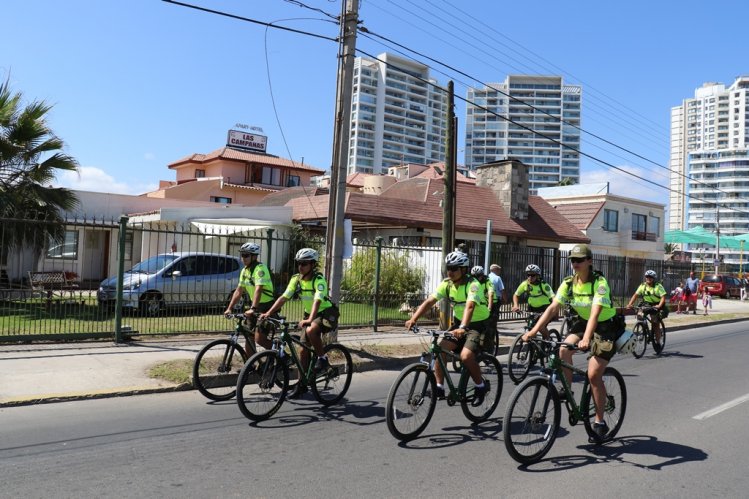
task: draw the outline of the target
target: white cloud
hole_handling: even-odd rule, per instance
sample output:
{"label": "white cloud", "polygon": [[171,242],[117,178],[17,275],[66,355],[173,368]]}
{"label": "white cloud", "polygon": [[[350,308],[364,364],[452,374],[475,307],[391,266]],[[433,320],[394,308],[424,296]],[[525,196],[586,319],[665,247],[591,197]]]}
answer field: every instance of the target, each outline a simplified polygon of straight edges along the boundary
{"label": "white cloud", "polygon": [[587,169],[581,173],[580,184],[609,182],[609,191],[612,194],[642,200],[660,203],[668,206],[669,191],[652,183],[669,187],[668,171],[660,170],[655,174],[653,170],[649,170],[639,167],[617,165],[620,169],[642,178],[636,177],[612,168],[602,167],[596,167],[596,169]]}
{"label": "white cloud", "polygon": [[64,171],[59,174],[54,185],[60,187],[64,187],[77,190],[123,194],[136,195],[155,190],[158,188],[158,184],[148,184],[144,183],[136,184],[132,184],[125,182],[119,182],[113,177],[100,168],[83,166],[79,168],[78,172]]}

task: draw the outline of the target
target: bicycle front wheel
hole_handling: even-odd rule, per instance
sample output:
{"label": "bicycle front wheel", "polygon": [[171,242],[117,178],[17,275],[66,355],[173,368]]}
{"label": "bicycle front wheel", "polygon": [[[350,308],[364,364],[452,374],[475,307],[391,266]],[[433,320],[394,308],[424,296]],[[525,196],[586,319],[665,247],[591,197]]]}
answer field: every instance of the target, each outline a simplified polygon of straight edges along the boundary
{"label": "bicycle front wheel", "polygon": [[595,419],[595,410],[590,386],[588,383],[588,397],[589,403],[588,408],[583,407],[581,409],[584,416],[583,420],[585,428],[590,438],[595,442],[600,444],[610,441],[615,437],[622,425],[626,410],[627,396],[624,380],[620,373],[613,367],[607,366],[603,375],[603,380],[606,392],[606,404],[604,410],[604,419],[609,429],[608,433],[600,437],[593,429],[593,423]]}
{"label": "bicycle front wheel", "polygon": [[656,336],[654,332],[652,334],[652,342],[654,350],[656,354],[660,355],[665,347],[666,341],[666,328],[661,318],[659,317],[656,319],[660,327],[660,341],[656,340]]}
{"label": "bicycle front wheel", "polygon": [[533,349],[530,343],[522,340],[522,335],[519,335],[513,342],[510,349],[508,359],[508,374],[511,380],[516,384],[522,382],[528,374],[532,363]]}
{"label": "bicycle front wheel", "polygon": [[633,335],[634,347],[632,353],[635,358],[641,358],[644,354],[646,350],[647,346],[647,337],[642,324],[637,322],[633,328]]}
{"label": "bicycle front wheel", "polygon": [[437,399],[436,388],[436,380],[433,373],[426,364],[417,363],[406,367],[397,377],[389,392],[386,405],[386,423],[391,434],[398,440],[407,441],[414,439],[426,428],[434,412]]}
{"label": "bicycle front wheel", "polygon": [[311,388],[313,394],[318,401],[325,406],[329,406],[337,403],[344,397],[350,385],[353,372],[353,365],[352,358],[348,350],[342,345],[333,343],[327,345],[324,350],[328,358],[329,365],[326,369],[316,373]]}
{"label": "bicycle front wheel", "polygon": [[503,387],[502,368],[499,360],[495,357],[486,353],[481,353],[477,359],[484,382],[487,389],[482,403],[474,405],[475,397],[474,393],[475,389],[475,385],[467,369],[463,371],[459,383],[459,391],[462,395],[461,402],[461,407],[464,414],[469,420],[478,423],[487,420],[495,410],[499,402]]}
{"label": "bicycle front wheel", "polygon": [[559,396],[556,389],[548,378],[538,376],[529,378],[516,387],[507,405],[503,423],[504,440],[506,449],[512,458],[523,464],[533,463],[541,459],[552,447],[558,432],[561,415],[561,408]]}
{"label": "bicycle front wheel", "polygon": [[198,352],[193,365],[192,380],[194,386],[201,394],[210,399],[216,401],[228,400],[235,396],[238,376],[247,359],[247,355],[242,347],[228,339],[219,339],[209,343]]}
{"label": "bicycle front wheel", "polygon": [[237,386],[237,402],[241,412],[246,417],[254,421],[262,421],[272,416],[281,406],[285,398],[288,385],[288,368],[279,358],[276,352],[267,350],[254,355],[246,362],[239,375]]}

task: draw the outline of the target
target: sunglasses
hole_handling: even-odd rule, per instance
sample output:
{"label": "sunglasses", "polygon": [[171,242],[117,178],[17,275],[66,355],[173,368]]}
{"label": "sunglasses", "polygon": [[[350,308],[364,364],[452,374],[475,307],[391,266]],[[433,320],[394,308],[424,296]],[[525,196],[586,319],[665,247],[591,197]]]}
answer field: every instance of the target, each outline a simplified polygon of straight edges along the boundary
{"label": "sunglasses", "polygon": [[312,262],[310,261],[298,261],[296,262],[298,266],[302,266],[311,265]]}
{"label": "sunglasses", "polygon": [[249,258],[251,255],[251,253],[240,253],[241,258]]}
{"label": "sunglasses", "polygon": [[457,266],[446,266],[446,270],[450,272],[452,272],[456,271],[461,267]]}
{"label": "sunglasses", "polygon": [[536,277],[539,275],[537,274],[527,274],[527,277],[530,278]]}
{"label": "sunglasses", "polygon": [[580,263],[581,263],[587,260],[587,258],[570,258],[571,263],[575,264]]}

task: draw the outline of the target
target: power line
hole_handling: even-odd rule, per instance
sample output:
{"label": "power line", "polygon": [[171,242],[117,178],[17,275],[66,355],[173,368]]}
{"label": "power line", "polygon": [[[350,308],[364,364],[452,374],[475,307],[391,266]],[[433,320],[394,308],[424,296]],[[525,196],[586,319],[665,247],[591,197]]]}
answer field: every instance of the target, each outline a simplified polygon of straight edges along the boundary
{"label": "power line", "polygon": [[333,38],[315,33],[295,29],[282,26],[276,26],[271,23],[236,15],[221,11],[206,8],[173,0],[161,0],[165,2],[201,11],[226,17],[264,26],[268,28],[272,28],[291,32],[307,36],[338,42],[338,38]]}

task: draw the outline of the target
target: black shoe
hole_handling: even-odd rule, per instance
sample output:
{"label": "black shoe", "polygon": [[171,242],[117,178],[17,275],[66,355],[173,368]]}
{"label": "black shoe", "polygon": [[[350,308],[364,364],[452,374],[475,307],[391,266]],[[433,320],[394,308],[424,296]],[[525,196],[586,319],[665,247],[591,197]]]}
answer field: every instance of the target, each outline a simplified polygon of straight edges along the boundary
{"label": "black shoe", "polygon": [[593,430],[600,439],[604,439],[606,435],[609,431],[609,428],[606,422],[594,422],[593,425]]}
{"label": "black shoe", "polygon": [[489,392],[490,388],[488,380],[484,380],[484,386],[480,387],[476,386],[474,389],[474,399],[472,402],[472,407],[477,407],[483,404],[485,398],[485,394]]}
{"label": "black shoe", "polygon": [[323,357],[318,357],[315,364],[314,369],[316,372],[320,372],[326,370],[330,365],[327,358]]}
{"label": "black shoe", "polygon": [[572,392],[569,393],[562,388],[560,387],[558,390],[558,394],[561,402],[563,402],[567,401],[569,396],[569,400],[574,399],[574,393]]}
{"label": "black shoe", "polygon": [[296,390],[290,394],[287,398],[292,400],[300,398],[308,391],[308,387],[305,385],[299,385]]}
{"label": "black shoe", "polygon": [[437,397],[437,400],[444,400],[446,397],[444,387],[437,386],[436,389],[435,393]]}

